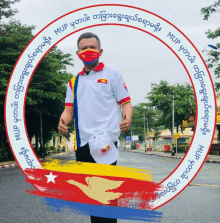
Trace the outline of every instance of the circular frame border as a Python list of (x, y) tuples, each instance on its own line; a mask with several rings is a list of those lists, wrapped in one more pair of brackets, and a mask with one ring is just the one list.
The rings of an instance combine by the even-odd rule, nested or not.
[[(187, 73), (194, 90), (196, 105), (196, 119), (195, 130), (190, 144), (188, 149), (186, 153), (181, 161), (173, 171), (162, 181), (158, 184), (161, 184), (172, 175), (181, 164), (184, 160), (190, 149), (195, 136), (197, 128), (198, 110), (197, 98), (193, 82), (189, 73), (185, 65), (180, 58), (173, 49), (162, 40), (145, 30), (140, 29), (140, 28), (129, 25), (113, 23), (106, 24), (98, 24), (84, 27), (70, 33), (58, 41), (47, 50), (38, 62), (30, 76), (30, 79), (27, 85), (27, 89), (26, 90), (24, 99), (23, 116), (25, 127), (25, 131), (29, 144), (32, 149), (32, 151), (39, 163), (41, 163), (35, 153), (32, 147), (27, 131), (25, 115), (25, 108), (27, 92), (33, 75), (39, 64), (48, 52), (56, 45), (64, 39), (71, 35), (80, 31), (86, 29), (99, 26), (114, 25), (127, 27), (135, 29), (146, 33), (152, 36), (157, 39), (164, 44), (174, 53), (181, 63), (185, 69)], [(121, 4), (100, 4), (96, 5), (93, 5), (80, 8), (65, 14), (61, 16), (54, 20), (38, 32), (33, 38), (27, 45), (22, 52), (19, 57), (12, 71), (9, 79), (7, 88), (6, 92), (5, 103), (6, 104), (8, 90), (12, 76), (17, 65), (19, 61), (26, 49), (37, 36), (48, 27), (52, 24), (64, 17), (75, 12), (90, 8), (102, 6), (119, 6), (131, 8), (143, 11), (153, 15), (164, 21), (173, 27), (184, 36), (197, 52), (206, 68), (210, 80), (212, 85), (212, 89), (215, 97), (216, 98), (213, 82), (210, 73), (206, 64), (204, 60), (199, 52), (192, 42), (190, 41), (186, 35), (175, 26), (171, 23), (165, 19), (151, 12), (141, 8), (133, 6)], [(191, 180), (187, 183), (185, 187), (180, 190), (176, 195), (172, 196), (169, 200), (151, 210), (155, 210), (164, 205), (173, 199), (183, 191), (191, 182), (196, 176), (202, 167), (206, 159), (211, 148), (211, 143), (205, 157), (201, 165)], [(12, 148), (8, 132), (6, 121), (6, 105), (4, 111), (5, 115), (4, 118), (7, 136), (10, 147), (13, 154), (19, 166), (23, 173), (24, 172), (19, 163), (16, 157)], [(213, 141), (215, 132), (215, 129), (214, 129), (211, 142)], [(216, 123), (216, 112), (216, 108), (215, 110), (215, 125)], [(215, 99), (215, 108), (218, 107)]]

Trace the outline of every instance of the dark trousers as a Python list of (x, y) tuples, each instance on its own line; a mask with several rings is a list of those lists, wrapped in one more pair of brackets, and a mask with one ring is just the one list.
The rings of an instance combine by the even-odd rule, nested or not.
[[(90, 153), (89, 145), (87, 142), (87, 144), (81, 147), (76, 150), (76, 161), (86, 162), (95, 163), (96, 163), (94, 159), (93, 158)], [(117, 223), (117, 219), (106, 218), (100, 217), (90, 216), (91, 222), (92, 223)], [(111, 164), (112, 165), (116, 165), (117, 163), (117, 161)], [(117, 146), (117, 141), (115, 144), (116, 148)]]

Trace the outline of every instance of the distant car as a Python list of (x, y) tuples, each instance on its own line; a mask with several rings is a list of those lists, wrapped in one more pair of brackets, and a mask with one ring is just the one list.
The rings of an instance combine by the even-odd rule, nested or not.
[(147, 148), (146, 147), (145, 152), (150, 151), (152, 151), (152, 148)]

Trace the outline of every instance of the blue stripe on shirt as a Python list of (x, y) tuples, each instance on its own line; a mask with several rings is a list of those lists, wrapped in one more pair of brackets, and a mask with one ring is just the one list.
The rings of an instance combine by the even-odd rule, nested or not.
[(78, 112), (77, 97), (77, 92), (79, 77), (79, 76), (78, 74), (75, 81), (74, 90), (74, 117), (76, 130), (76, 134), (77, 148), (79, 148), (81, 144), (79, 129), (78, 120)]

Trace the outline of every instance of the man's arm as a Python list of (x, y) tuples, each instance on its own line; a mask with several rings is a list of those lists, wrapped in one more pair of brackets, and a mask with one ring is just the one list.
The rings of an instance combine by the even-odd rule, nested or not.
[(120, 129), (122, 132), (126, 132), (129, 131), (131, 122), (132, 115), (133, 111), (131, 102), (127, 102), (127, 103), (121, 105), (122, 107), (123, 117), (123, 121), (119, 124), (120, 128)]
[(65, 107), (65, 108), (60, 118), (60, 121), (58, 127), (58, 132), (59, 134), (66, 135), (68, 132), (68, 127), (67, 127), (71, 122), (73, 118), (73, 108), (69, 107)]

